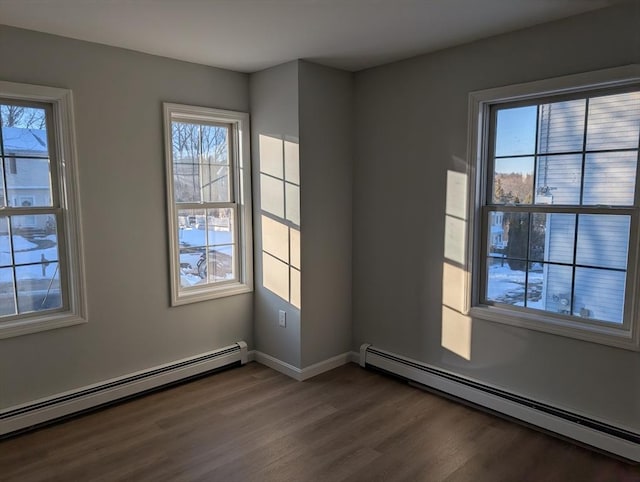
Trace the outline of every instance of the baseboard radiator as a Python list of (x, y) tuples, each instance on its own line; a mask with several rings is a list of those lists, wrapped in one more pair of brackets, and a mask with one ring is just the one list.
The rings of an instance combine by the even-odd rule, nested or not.
[(240, 341), (233, 345), (198, 355), (98, 383), (0, 411), (0, 439), (76, 414), (101, 407), (108, 404), (198, 376), (228, 367), (245, 364), (248, 358), (247, 343)]
[(524, 422), (542, 429), (623, 458), (640, 464), (640, 434), (636, 433), (592, 419), (484, 384), (375, 347), (369, 344), (363, 344), (360, 349), (360, 365), (364, 367), (374, 367), (425, 387)]

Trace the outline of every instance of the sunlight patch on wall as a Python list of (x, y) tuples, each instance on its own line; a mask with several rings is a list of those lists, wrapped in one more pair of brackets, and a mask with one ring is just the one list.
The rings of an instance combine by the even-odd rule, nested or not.
[(299, 148), (297, 142), (285, 140), (270, 136), (259, 135), (260, 155), (260, 168), (261, 208), (263, 212), (261, 217), (262, 237), (263, 286), (267, 289), (298, 309), (301, 307), (301, 296), (300, 211)]
[(443, 305), (442, 316), (442, 326), (441, 345), (445, 348), (459, 356), (467, 360), (471, 360), (472, 321), (469, 317), (468, 317)]
[(260, 178), (261, 200), (261, 210), (270, 213), (280, 218), (284, 218), (285, 212), (285, 207), (284, 192), (281, 181), (270, 176), (261, 173)]
[(287, 264), (263, 251), (262, 262), (263, 260), (263, 286), (284, 300), (289, 302), (289, 269)]
[(471, 360), (472, 319), (468, 316), (463, 314), (465, 301), (464, 296), (466, 278), (466, 274), (464, 270), (448, 263), (443, 263), (443, 280), (442, 284), (443, 292), (442, 317), (441, 346), (461, 357), (467, 360)]
[(471, 360), (472, 324), (472, 319), (464, 314), (466, 310), (466, 299), (468, 276), (466, 265), (467, 259), (467, 233), (468, 221), (467, 217), (468, 195), (467, 174), (453, 171), (447, 171), (447, 181), (445, 223), (444, 256), (442, 284), (442, 317), (441, 346), (446, 349), (467, 360)]
[(462, 313), (465, 309), (464, 305), (465, 301), (464, 291), (464, 286), (466, 282), (466, 272), (461, 268), (445, 262), (443, 265), (443, 279), (442, 284), (443, 292), (443, 296), (442, 300), (443, 304)]

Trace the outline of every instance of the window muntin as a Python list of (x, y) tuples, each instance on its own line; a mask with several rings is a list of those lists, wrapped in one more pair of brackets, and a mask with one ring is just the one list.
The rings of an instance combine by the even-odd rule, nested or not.
[(640, 71), (634, 66), (471, 93), (471, 151), (479, 163), (474, 205), (474, 226), (470, 310), (474, 316), (500, 322), (638, 350), (640, 340), (637, 313), (638, 208), (636, 184), (640, 134)]
[(87, 322), (87, 312), (84, 282), (83, 250), (80, 226), (71, 90), (0, 81), (0, 339)]
[(250, 205), (245, 193), (250, 191), (248, 162), (244, 157), (248, 150), (247, 115), (239, 113), (165, 103), (165, 134), (167, 138), (167, 170), (170, 225), (172, 280), (172, 301), (173, 305), (251, 291), (251, 270)]

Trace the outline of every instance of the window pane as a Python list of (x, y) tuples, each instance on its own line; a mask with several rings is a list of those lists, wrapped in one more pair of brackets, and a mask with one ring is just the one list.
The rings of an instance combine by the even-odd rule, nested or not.
[(528, 267), (527, 290), (527, 295), (526, 306), (529, 308), (544, 310), (543, 288), (544, 286), (544, 274), (543, 263), (529, 263)]
[(180, 270), (180, 283), (181, 287), (187, 287), (205, 283), (206, 281), (206, 248), (203, 246), (196, 247), (180, 248), (179, 254)]
[(195, 209), (191, 210), (178, 210), (178, 241), (181, 246), (206, 246), (206, 233), (205, 228), (206, 222), (205, 209)]
[(9, 237), (9, 222), (7, 217), (0, 217), (0, 266), (9, 266), (13, 264), (13, 261), (11, 251), (11, 245)]
[(173, 164), (174, 182), (174, 192), (175, 202), (179, 203), (184, 202), (201, 202), (201, 196), (200, 167), (198, 164), (178, 162)]
[(7, 197), (9, 205), (15, 207), (28, 207), (32, 206), (47, 207), (52, 205), (51, 188), (50, 168), (48, 159), (23, 159), (5, 158), (5, 173), (7, 188)]
[(532, 215), (534, 222), (536, 235), (531, 237), (535, 240), (530, 251), (530, 255), (533, 260), (554, 262), (572, 264), (574, 257), (575, 231), (575, 214), (554, 213), (550, 214), (536, 213)]
[(527, 213), (507, 212), (504, 215), (505, 219), (503, 223), (506, 227), (506, 243), (504, 252), (512, 268), (523, 271), (527, 268), (523, 260), (527, 259), (529, 227), (529, 216)]
[(172, 127), (173, 160), (174, 178), (174, 193), (176, 202), (231, 202), (231, 189), (228, 146), (229, 128), (225, 127), (173, 122)]
[(43, 215), (11, 216), (12, 235), (14, 254), (14, 260), (15, 264), (41, 263), (47, 263), (54, 262), (59, 260), (58, 248), (58, 240), (55, 215)]
[(527, 204), (531, 204), (533, 199), (533, 181), (534, 157), (524, 157), (522, 158), (504, 158), (496, 159), (494, 165), (493, 190), (493, 202), (499, 204), (520, 203)]
[(174, 193), (176, 202), (229, 202), (231, 198), (229, 171), (229, 167), (219, 165), (209, 164), (174, 163)]
[(573, 268), (570, 266), (562, 266), (550, 264), (543, 264), (543, 295), (544, 305), (537, 307), (539, 309), (554, 313), (567, 314), (571, 314), (572, 298), (572, 284)]
[(558, 102), (540, 105), (540, 111), (538, 145), (538, 152), (543, 153), (553, 153), (582, 151), (583, 147), (585, 110), (586, 102), (584, 99), (579, 99), (570, 101)]
[(637, 149), (640, 131), (640, 92), (627, 93), (593, 98), (589, 100), (589, 108), (587, 134), (587, 150), (624, 149)]
[(620, 269), (626, 269), (629, 244), (630, 216), (618, 215), (580, 215), (578, 219), (578, 229), (576, 263), (582, 265)]
[(0, 316), (4, 316), (16, 314), (16, 310), (14, 294), (13, 275), (13, 268), (0, 268)]
[(181, 162), (193, 164), (198, 164), (200, 161), (200, 151), (199, 126), (194, 124), (179, 122), (172, 122), (172, 136), (173, 158), (174, 162)]
[(535, 200), (536, 204), (550, 204), (579, 205), (580, 201), (582, 162), (582, 156), (578, 154), (574, 155), (566, 155), (544, 156), (539, 157), (536, 175), (536, 193)]
[(574, 315), (589, 318), (616, 323), (622, 323), (623, 315), (625, 283), (626, 273), (618, 271), (584, 268), (576, 268)]
[(19, 266), (15, 268), (17, 289), (18, 305), (19, 313), (22, 313), (54, 309), (62, 307), (61, 291), (60, 284), (60, 275), (58, 267), (58, 263), (47, 263), (27, 266)]
[(226, 246), (217, 246), (215, 249), (211, 248), (208, 251), (208, 263), (207, 272), (209, 282), (216, 282), (235, 279), (235, 264), (233, 260), (234, 258), (234, 245), (228, 245)]
[(0, 208), (5, 207), (7, 206), (4, 185), (4, 169), (3, 167), (4, 163), (1, 157), (0, 159)]
[(234, 210), (230, 208), (207, 209), (208, 240), (207, 243), (209, 246), (226, 244), (230, 244), (234, 243), (234, 231), (235, 227), (234, 214)]
[(532, 213), (530, 219), (529, 246), (529, 259), (535, 261), (541, 261), (545, 260), (546, 254), (546, 244), (547, 222), (547, 214), (543, 213)]
[(200, 127), (200, 130), (202, 142), (202, 162), (229, 165), (228, 148), (228, 128), (219, 126), (208, 126), (204, 125)]
[(491, 256), (500, 258), (503, 257), (506, 251), (506, 241), (507, 237), (505, 234), (505, 229), (506, 213), (501, 211), (489, 212), (488, 241), (487, 239), (488, 253)]
[(202, 180), (202, 202), (231, 202), (231, 195), (229, 171), (229, 167), (211, 164), (201, 164)]
[(634, 205), (635, 181), (638, 151), (586, 154), (585, 167), (583, 205), (606, 205), (627, 206)]
[(505, 109), (501, 109), (497, 111), (495, 156), (531, 155), (535, 153), (536, 120), (537, 112), (537, 106), (524, 107)]
[(487, 300), (513, 305), (524, 306), (524, 301), (526, 274), (524, 270), (526, 263), (522, 263), (524, 269), (515, 269), (510, 266), (506, 260), (491, 258), (487, 258), (487, 265), (488, 269), (487, 276)]
[(44, 109), (12, 105), (0, 105), (0, 124), (2, 128), (3, 146), (5, 155), (23, 156), (44, 157), (48, 157), (48, 143), (46, 127), (46, 117)]

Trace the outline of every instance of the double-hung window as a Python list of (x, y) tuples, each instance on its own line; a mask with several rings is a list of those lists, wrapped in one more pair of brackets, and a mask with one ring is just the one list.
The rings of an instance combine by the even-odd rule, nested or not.
[(482, 318), (629, 348), (638, 348), (638, 247), (639, 215), (638, 170), (640, 143), (640, 71), (633, 66), (471, 94), (477, 179), (474, 208), (473, 284), (472, 313)]
[(250, 181), (248, 115), (237, 112), (173, 104), (164, 104), (165, 125), (168, 213), (169, 217), (170, 261), (172, 276), (172, 304), (177, 305), (252, 291), (252, 263)]
[(0, 337), (14, 336), (79, 323), (86, 321), (86, 308), (84, 304), (82, 259), (77, 200), (78, 196), (74, 156), (71, 94), (68, 90), (4, 82), (0, 83)]

